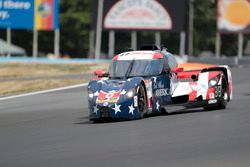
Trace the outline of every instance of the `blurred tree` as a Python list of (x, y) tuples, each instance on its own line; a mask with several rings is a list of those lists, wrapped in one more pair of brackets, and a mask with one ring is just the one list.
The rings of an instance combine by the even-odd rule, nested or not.
[(217, 9), (215, 5), (210, 1), (205, 0), (195, 0), (194, 3), (194, 54), (196, 55), (200, 53), (202, 51), (207, 50), (214, 51), (215, 44), (216, 24)]
[[(214, 52), (215, 46), (216, 27), (217, 11), (217, 1), (215, 0), (207, 1), (209, 0), (194, 0), (194, 53), (195, 55), (199, 55), (202, 51), (206, 51), (208, 50)], [(236, 56), (237, 54), (238, 46), (237, 41), (238, 43), (237, 35), (235, 34), (231, 34), (227, 33), (229, 34), (222, 34), (221, 41), (221, 55), (232, 56)], [(246, 46), (247, 40), (250, 40), (249, 36), (245, 35), (244, 38), (244, 46)]]
[(91, 22), (91, 1), (89, 0), (75, 0), (71, 1), (67, 0), (60, 0), (60, 28), (61, 38), (60, 42), (61, 46), (61, 51), (63, 54), (67, 54), (73, 57), (86, 57), (87, 55), (89, 42), (89, 33)]
[[(60, 32), (61, 36), (60, 41), (60, 50), (63, 55), (68, 55), (72, 57), (88, 57), (89, 39), (89, 33), (91, 28), (92, 18), (91, 14), (93, 14), (92, 7), (92, 0), (60, 0)], [(217, 8), (216, 1), (204, 0), (194, 0), (194, 54), (197, 55), (206, 50), (214, 51), (215, 44), (216, 24)], [(12, 42), (26, 49), (28, 55), (32, 55), (32, 31), (26, 30), (12, 30)], [(54, 41), (54, 36), (53, 32), (45, 31), (39, 31), (39, 51), (40, 55), (49, 53), (53, 53)], [(226, 34), (222, 36), (222, 44), (221, 53), (225, 55), (237, 55), (237, 35)], [(168, 48), (170, 52), (177, 53), (179, 52), (179, 33), (162, 32), (162, 43)], [(130, 47), (130, 32), (116, 32), (116, 53), (120, 53)], [(138, 46), (145, 43), (154, 42), (154, 33), (149, 31), (147, 31), (138, 33)], [(103, 32), (103, 41), (102, 52), (108, 53), (108, 36), (107, 32)], [(0, 28), (0, 38), (6, 39), (6, 30)], [(250, 35), (244, 37), (245, 41), (250, 40)]]

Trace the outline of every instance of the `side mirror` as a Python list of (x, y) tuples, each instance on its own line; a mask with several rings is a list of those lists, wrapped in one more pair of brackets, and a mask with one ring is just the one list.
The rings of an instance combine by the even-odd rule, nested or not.
[(104, 77), (108, 77), (109, 75), (109, 73), (108, 72), (100, 71), (95, 71), (94, 73), (97, 77), (98, 75), (98, 78)]
[(176, 67), (178, 68), (172, 68), (170, 71), (170, 72), (175, 73), (183, 72), (184, 70), (184, 68), (180, 68)]

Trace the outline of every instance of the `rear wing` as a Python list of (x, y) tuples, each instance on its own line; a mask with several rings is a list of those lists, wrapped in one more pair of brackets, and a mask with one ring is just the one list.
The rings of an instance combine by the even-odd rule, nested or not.
[(198, 76), (199, 75), (201, 71), (199, 70), (195, 70), (193, 71), (185, 71), (177, 73), (177, 77), (180, 79), (191, 78), (193, 74), (194, 75)]

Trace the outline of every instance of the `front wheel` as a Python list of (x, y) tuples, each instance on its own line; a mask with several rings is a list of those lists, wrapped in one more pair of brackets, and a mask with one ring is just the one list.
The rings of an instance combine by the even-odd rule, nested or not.
[(145, 113), (147, 113), (147, 108), (148, 110), (147, 105), (147, 100), (146, 93), (145, 89), (143, 85), (140, 85), (138, 91), (138, 107), (139, 117), (140, 119), (144, 117)]

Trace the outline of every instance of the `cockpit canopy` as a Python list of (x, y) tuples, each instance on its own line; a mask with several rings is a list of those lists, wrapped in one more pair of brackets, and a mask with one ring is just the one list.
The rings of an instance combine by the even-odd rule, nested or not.
[(129, 52), (125, 52), (118, 55), (114, 57), (112, 63), (110, 64), (109, 73), (111, 78), (133, 77), (140, 76), (144, 77), (147, 76), (151, 76), (158, 75), (164, 72), (166, 72), (173, 68), (177, 67), (177, 63), (174, 57), (169, 52), (165, 51), (133, 51)]

